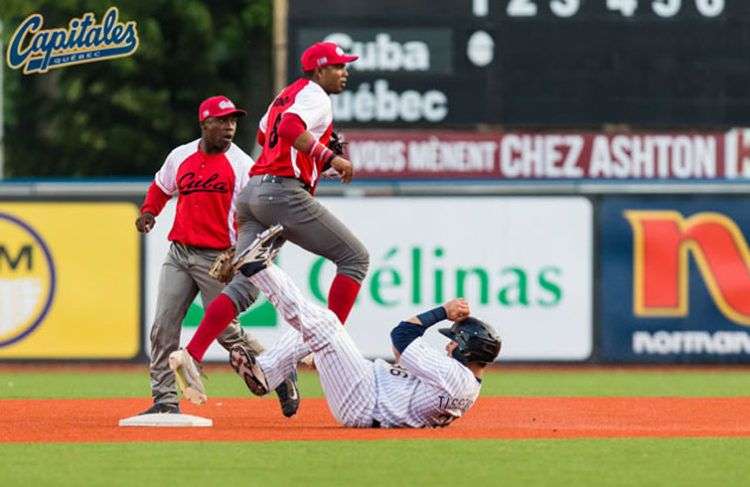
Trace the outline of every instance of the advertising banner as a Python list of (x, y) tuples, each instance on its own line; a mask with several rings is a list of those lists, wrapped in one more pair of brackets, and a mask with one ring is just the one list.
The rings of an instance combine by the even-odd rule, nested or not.
[(726, 132), (648, 132), (613, 134), (585, 132), (546, 133), (409, 130), (405, 131), (344, 130), (343, 134), (348, 142), (349, 155), (355, 166), (357, 179), (458, 179), (517, 180), (638, 180), (646, 181), (675, 180), (683, 181), (750, 180), (750, 129), (733, 129)]
[[(586, 198), (503, 197), (494, 198), (320, 198), (321, 202), (342, 220), (365, 244), (370, 254), (370, 268), (346, 327), (366, 357), (392, 358), (389, 331), (401, 321), (459, 295), (468, 299), (474, 314), (495, 326), (503, 339), (502, 360), (578, 361), (588, 359), (592, 349), (592, 207)], [(323, 307), (335, 270), (334, 264), (287, 242), (280, 254), (279, 265), (290, 274), (306, 296)], [(286, 326), (265, 299), (260, 299), (255, 308), (241, 318), (242, 324), (267, 346), (272, 345)], [(166, 243), (157, 251), (159, 242), (164, 242), (168, 225), (164, 214), (148, 238), (147, 277), (148, 328), (152, 319), (158, 270), (166, 250)], [(202, 302), (194, 303), (183, 328), (183, 342), (191, 337), (202, 314)], [(208, 354), (209, 359), (226, 360), (227, 353), (214, 343)], [(444, 346), (446, 340), (434, 330), (430, 330), (427, 338), (437, 346)]]
[(598, 214), (600, 277), (600, 353), (603, 360), (621, 362), (750, 362), (750, 300), (750, 254), (746, 237), (750, 224), (746, 199), (739, 197), (695, 196), (691, 197), (657, 197), (643, 198), (621, 197), (605, 198)]
[(131, 202), (0, 202), (0, 358), (29, 359), (129, 359), (137, 357), (140, 347), (141, 299), (140, 240), (132, 225), (138, 210)]

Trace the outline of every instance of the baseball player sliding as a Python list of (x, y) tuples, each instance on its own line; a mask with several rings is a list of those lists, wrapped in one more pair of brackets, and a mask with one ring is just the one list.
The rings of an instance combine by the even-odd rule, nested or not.
[[(179, 347), (181, 324), (189, 307), (199, 291), (205, 308), (222, 290), (222, 284), (208, 276), (208, 271), (217, 255), (234, 244), (236, 239), (235, 220), (237, 195), (248, 182), (248, 173), (254, 161), (232, 142), (236, 131), (237, 117), (246, 115), (224, 96), (214, 96), (200, 103), (198, 118), (201, 128), (201, 138), (180, 146), (170, 153), (149, 188), (139, 216), (135, 222), (138, 232), (147, 233), (153, 228), (156, 218), (173, 195), (178, 195), (174, 224), (168, 237), (172, 243), (161, 271), (155, 317), (151, 332), (151, 353), (150, 372), (154, 406), (140, 414), (161, 413), (180, 413), (173, 374), (168, 367), (168, 355)], [(251, 355), (256, 355), (263, 350), (261, 344), (246, 333), (235, 320), (217, 340), (225, 348), (239, 347)], [(285, 417), (294, 415), (299, 405), (299, 398), (293, 373), (276, 388)], [(238, 283), (246, 294), (256, 296), (259, 292), (250, 282)]]
[[(274, 242), (279, 235), (283, 236), (283, 228), (278, 224), (261, 233), (239, 263), (240, 273), (262, 291), (313, 351), (323, 390), (332, 413), (341, 424), (351, 427), (435, 427), (446, 426), (464, 414), (475, 402), (479, 394), (482, 375), (487, 364), (494, 361), (501, 349), (501, 341), (489, 325), (469, 315), (469, 305), (461, 299), (455, 299), (400, 323), (390, 332), (398, 364), (394, 366), (382, 360), (365, 360), (335, 314), (305, 299), (290, 277), (270, 261), (276, 253)], [(275, 347), (254, 358), (239, 348), (231, 350), (231, 359), (245, 379), (259, 393), (266, 392), (282, 381), (294, 360), (287, 355), (294, 350), (289, 347)], [(184, 350), (179, 350), (170, 355), (170, 365), (184, 381), (186, 397), (206, 397), (195, 360)], [(421, 339), (427, 328), (445, 319), (454, 320), (453, 326), (439, 330), (450, 339), (444, 356)]]
[[(342, 222), (312, 197), (320, 176), (329, 166), (340, 175), (342, 182), (350, 182), (353, 173), (352, 163), (327, 147), (333, 132), (332, 104), (329, 95), (343, 91), (348, 77), (346, 64), (358, 58), (347, 55), (334, 43), (323, 42), (314, 44), (304, 51), (301, 60), (304, 75), (281, 91), (271, 104), (259, 123), (258, 142), (263, 148), (258, 160), (252, 168), (249, 182), (239, 196), (237, 204), (239, 230), (237, 253), (244, 251), (263, 230), (277, 223), (285, 225), (284, 238), (275, 242), (279, 247), (286, 239), (315, 254), (326, 257), (338, 266), (328, 294), (328, 306), (343, 324), (351, 310), (369, 265), (369, 256), (365, 247)], [(208, 307), (199, 328), (186, 348), (193, 358), (200, 362), (209, 346), (238, 313), (250, 306), (257, 296), (249, 291), (246, 277), (229, 275), (231, 281)], [(299, 337), (287, 335), (286, 339), (297, 339), (297, 349), (306, 348)]]

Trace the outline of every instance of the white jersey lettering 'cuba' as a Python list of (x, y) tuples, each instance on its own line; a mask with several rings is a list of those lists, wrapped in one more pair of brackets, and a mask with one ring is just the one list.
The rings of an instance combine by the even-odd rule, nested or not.
[(297, 359), (309, 351), (315, 352), (315, 362), (329, 407), (338, 421), (347, 426), (358, 427), (438, 427), (447, 425), (464, 414), (475, 403), (481, 386), (471, 371), (460, 363), (426, 344), (420, 337), (408, 345), (401, 355), (400, 365), (394, 366), (382, 360), (371, 361), (364, 358), (343, 326), (332, 312), (306, 300), (289, 276), (276, 266), (271, 265), (250, 279), (270, 300), (288, 323), (299, 332), (289, 332), (271, 349), (260, 355), (257, 360), (265, 374), (270, 389), (275, 388), (289, 374)]
[(169, 236), (169, 240), (196, 247), (219, 249), (226, 249), (235, 243), (237, 235), (235, 220), (236, 210), (236, 196), (249, 181), (249, 171), (253, 164), (252, 158), (232, 142), (226, 152), (215, 154), (208, 154), (199, 149), (199, 139), (175, 148), (167, 157), (163, 165), (155, 177), (155, 184), (168, 196), (178, 195), (175, 220)]
[(318, 84), (308, 79), (300, 78), (282, 91), (273, 101), (259, 123), (259, 127), (265, 138), (261, 154), (252, 170), (252, 175), (270, 174), (278, 176), (298, 178), (312, 189), (317, 185), (324, 161), (315, 162), (306, 154), (298, 152), (289, 142), (278, 136), (278, 127), (284, 114), (291, 113), (298, 115), (315, 139), (326, 145), (330, 140), (333, 128), (332, 100)]

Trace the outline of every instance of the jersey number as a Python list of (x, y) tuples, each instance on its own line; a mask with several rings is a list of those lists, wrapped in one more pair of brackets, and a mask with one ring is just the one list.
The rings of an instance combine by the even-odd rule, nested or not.
[(399, 377), (407, 378), (410, 376), (409, 375), (406, 370), (403, 369), (399, 367), (392, 367), (390, 370), (391, 375)]
[(269, 145), (269, 149), (273, 149), (277, 145), (279, 136), (278, 135), (278, 127), (282, 118), (281, 115), (278, 115), (275, 120), (272, 130), (270, 134), (268, 143)]

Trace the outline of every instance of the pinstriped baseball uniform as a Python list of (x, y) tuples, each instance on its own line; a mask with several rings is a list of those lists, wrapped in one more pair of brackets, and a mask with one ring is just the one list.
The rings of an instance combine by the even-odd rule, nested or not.
[[(289, 324), (296, 329), (315, 355), (315, 361), (326, 398), (334, 417), (345, 426), (358, 427), (434, 427), (445, 426), (465, 413), (474, 403), (479, 395), (480, 384), (472, 372), (460, 363), (426, 344), (421, 337), (411, 342), (401, 354), (400, 366), (393, 366), (382, 360), (371, 361), (364, 358), (346, 331), (332, 312), (306, 300), (289, 276), (273, 264), (266, 269), (249, 278), (271, 301)], [(303, 352), (299, 339), (291, 333), (287, 333), (281, 343), (256, 358), (272, 389), (288, 373), (286, 369), (295, 361), (295, 354)]]

